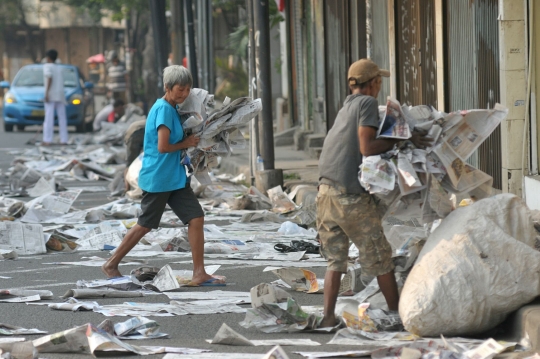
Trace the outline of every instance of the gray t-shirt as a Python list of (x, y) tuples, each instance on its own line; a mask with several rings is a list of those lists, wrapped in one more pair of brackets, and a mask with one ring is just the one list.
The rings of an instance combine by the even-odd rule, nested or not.
[(359, 167), (362, 162), (362, 156), (360, 152), (358, 133), (359, 126), (366, 126), (378, 128), (379, 124), (378, 103), (374, 97), (358, 94), (347, 96), (342, 108), (339, 112), (333, 125), (324, 141), (323, 148), (319, 162), (319, 180), (321, 184), (335, 184), (345, 189), (348, 194), (359, 194), (367, 192), (359, 185), (358, 176)]

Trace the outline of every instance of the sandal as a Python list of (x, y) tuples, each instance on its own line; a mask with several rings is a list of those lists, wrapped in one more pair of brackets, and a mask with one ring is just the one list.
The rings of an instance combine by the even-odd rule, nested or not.
[(307, 254), (319, 254), (320, 250), (320, 246), (315, 245), (309, 242), (302, 240), (293, 240), (290, 245), (300, 251), (306, 251)]
[(298, 252), (298, 248), (294, 248), (283, 243), (279, 243), (274, 246), (274, 248), (275, 250), (282, 253), (297, 252)]

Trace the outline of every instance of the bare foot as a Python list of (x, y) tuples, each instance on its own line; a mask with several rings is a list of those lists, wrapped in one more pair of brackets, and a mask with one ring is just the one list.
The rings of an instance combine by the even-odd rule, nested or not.
[(42, 141), (41, 146), (51, 146), (51, 143), (49, 142), (43, 142)]
[(212, 279), (216, 280), (212, 283), (218, 284), (222, 284), (226, 283), (226, 277), (222, 276), (214, 276), (204, 273), (205, 274), (194, 276), (188, 285), (192, 286), (196, 286), (200, 285), (200, 284)]
[(324, 317), (322, 321), (319, 323), (318, 328), (321, 328), (334, 327), (339, 323), (334, 315), (333, 317), (329, 318)]
[(108, 262), (107, 262), (103, 264), (101, 268), (102, 272), (107, 276), (107, 278), (121, 277), (122, 275), (118, 269), (119, 268), (111, 266)]

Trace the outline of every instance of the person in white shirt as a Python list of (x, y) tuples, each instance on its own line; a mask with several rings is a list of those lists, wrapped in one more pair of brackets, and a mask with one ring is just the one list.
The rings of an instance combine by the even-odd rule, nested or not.
[(61, 66), (55, 64), (58, 54), (56, 50), (52, 49), (47, 51), (46, 56), (47, 62), (43, 67), (45, 91), (44, 103), (45, 113), (43, 128), (43, 138), (42, 145), (51, 145), (54, 133), (54, 127), (55, 111), (58, 118), (58, 122), (60, 129), (60, 140), (61, 144), (67, 144), (68, 138), (67, 121), (65, 103), (64, 83), (62, 70)]

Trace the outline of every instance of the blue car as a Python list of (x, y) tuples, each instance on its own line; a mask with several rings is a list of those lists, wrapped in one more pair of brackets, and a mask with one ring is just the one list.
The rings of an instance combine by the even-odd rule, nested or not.
[[(22, 131), (28, 125), (42, 125), (44, 121), (44, 96), (45, 92), (43, 70), (43, 64), (34, 64), (22, 67), (16, 75), (11, 85), (6, 81), (0, 82), (0, 88), (6, 88), (10, 90), (4, 95), (3, 112), (4, 128), (6, 132), (11, 132), (16, 124), (18, 130)], [(93, 87), (92, 82), (85, 82), (79, 70), (76, 66), (64, 64), (57, 64), (63, 68), (64, 87), (66, 102), (66, 113), (68, 125), (76, 126), (78, 132), (84, 132), (86, 126), (85, 121), (86, 110), (89, 106), (92, 99), (92, 94), (90, 91)], [(58, 124), (57, 117), (54, 124)]]

